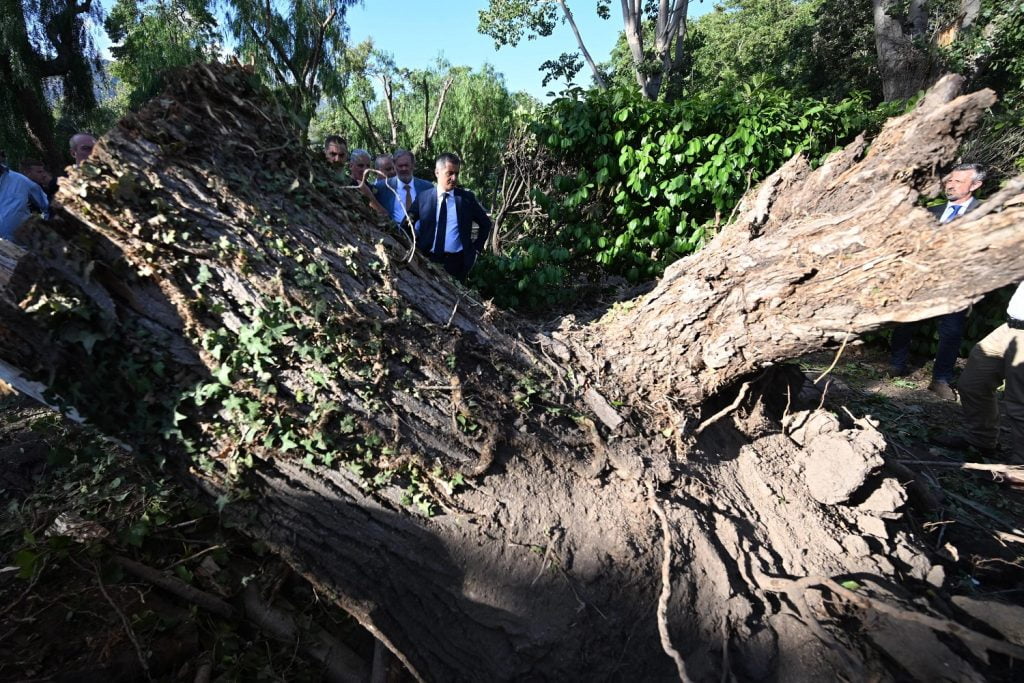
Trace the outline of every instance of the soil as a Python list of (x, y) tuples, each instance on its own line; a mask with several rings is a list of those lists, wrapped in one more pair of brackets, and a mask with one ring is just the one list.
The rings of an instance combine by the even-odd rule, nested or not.
[[(89, 430), (62, 420), (46, 409), (18, 396), (0, 397), (0, 548), (0, 681), (22, 681), (257, 680), (324, 681), (325, 665), (306, 652), (314, 626), (325, 627), (369, 662), (374, 652), (374, 639), (341, 610), (320, 599), (308, 584), (260, 545), (231, 528), (179, 486), (141, 467), (133, 457)], [(246, 619), (225, 619), (125, 571), (118, 563), (121, 557), (143, 563), (209, 595), (237, 604), (246, 584), (254, 585), (265, 601), (287, 611), (300, 626), (298, 636), (280, 640)]]
[[(119, 449), (21, 399), (3, 398), (0, 457), (3, 461), (3, 569), (0, 588), (0, 680), (140, 680), (144, 658), (154, 680), (192, 680), (205, 663), (214, 679), (320, 680), (324, 667), (302, 653), (301, 639), (281, 644), (244, 620), (223, 620), (119, 570), (111, 558), (124, 555), (156, 567), (170, 567), (196, 587), (230, 600), (238, 596), (246, 579), (257, 578), (265, 595), (283, 596), (307, 620), (326, 625), (369, 662), (373, 657), (373, 639), (342, 612), (319, 600), (308, 584), (168, 482), (153, 480)], [(930, 445), (928, 438), (959, 423), (958, 406), (927, 393), (927, 366), (899, 380), (885, 378), (885, 352), (870, 347), (850, 347), (823, 381), (805, 386), (803, 401), (821, 402), (830, 413), (810, 412), (800, 425), (790, 424), (790, 437), (805, 444), (806, 462), (786, 464), (791, 447), (780, 434), (768, 434), (736, 449), (736, 457), (707, 465), (732, 468), (733, 487), (713, 494), (719, 505), (693, 506), (693, 524), (680, 525), (678, 543), (691, 570), (719, 589), (675, 597), (709, 615), (721, 615), (724, 606), (733, 624), (746, 624), (758, 604), (730, 591), (731, 570), (715, 558), (772, 552), (791, 575), (850, 573), (851, 566), (867, 577), (892, 574), (894, 565), (905, 572), (908, 584), (939, 591), (939, 599), (982, 631), (1022, 643), (1019, 606), (1024, 604), (1024, 554), (1020, 543), (1001, 540), (992, 532), (1024, 527), (1024, 493), (987, 475), (918, 462), (952, 463), (975, 456)], [(769, 618), (770, 629), (735, 639), (731, 654), (736, 674), (753, 679), (771, 668), (801, 679), (832, 672), (826, 659), (814, 660), (815, 646), (793, 618), (777, 614)], [(879, 649), (916, 679), (956, 672), (964, 680), (978, 675), (973, 666), (923, 626), (879, 619), (870, 634)], [(559, 545), (559, 529), (571, 520), (552, 518), (551, 546), (560, 550), (543, 558), (536, 581), (566, 581), (589, 572), (587, 563), (615, 562)], [(881, 457), (906, 462), (939, 501), (920, 499), (904, 477), (897, 480), (881, 468)], [(864, 420), (876, 423), (886, 443), (875, 443), (869, 429), (844, 442), (836, 423)], [(818, 354), (800, 360), (806, 375), (816, 377), (833, 362), (833, 354)], [(686, 659), (691, 678), (704, 679), (702, 664), (722, 654), (689, 651)], [(600, 527), (600, 509), (562, 511), (582, 516), (570, 523)], [(604, 601), (577, 583), (574, 610)], [(643, 530), (607, 529), (608, 534), (625, 535), (621, 548), (638, 547)], [(463, 590), (482, 598), (501, 594), (467, 576)], [(683, 494), (698, 502), (710, 499), (696, 477)], [(811, 497), (788, 501), (783, 492), (797, 489), (803, 477)], [(644, 518), (645, 496), (636, 491), (636, 518)], [(1010, 678), (998, 665), (984, 673), (991, 679)], [(825, 615), (828, 606), (809, 597), (810, 609)], [(921, 598), (897, 589), (897, 599), (912, 602)], [(699, 604), (705, 596), (718, 594), (721, 604)], [(998, 601), (1004, 613), (976, 600)], [(523, 544), (543, 556), (547, 546)], [(850, 534), (851, 518), (861, 527)]]

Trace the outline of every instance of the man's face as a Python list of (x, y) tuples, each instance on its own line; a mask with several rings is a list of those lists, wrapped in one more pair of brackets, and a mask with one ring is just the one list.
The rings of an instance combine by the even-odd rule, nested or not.
[(362, 181), (364, 177), (364, 173), (369, 167), (369, 161), (366, 157), (359, 156), (350, 160), (350, 171), (351, 177), (358, 181)]
[(45, 189), (52, 179), (51, 174), (42, 165), (37, 165), (26, 168), (23, 174), (35, 182)]
[(455, 189), (457, 185), (460, 170), (460, 166), (449, 161), (435, 166), (435, 173), (438, 188), (445, 192), (449, 192)]
[(377, 161), (377, 170), (384, 174), (388, 179), (396, 176), (396, 169), (395, 164), (391, 157), (380, 157)]
[(325, 157), (328, 164), (335, 165), (348, 163), (348, 151), (346, 145), (335, 143), (331, 143), (325, 146)]
[(951, 172), (944, 180), (944, 189), (945, 195), (948, 201), (956, 203), (966, 200), (972, 197), (973, 192), (981, 186), (981, 182), (976, 180), (974, 171), (968, 170), (957, 170)]
[(393, 162), (398, 179), (404, 183), (411, 183), (413, 176), (414, 166), (414, 162), (411, 155), (403, 155)]
[(76, 165), (81, 164), (89, 158), (93, 150), (95, 143), (95, 139), (90, 135), (83, 134), (75, 136), (73, 143), (70, 150)]

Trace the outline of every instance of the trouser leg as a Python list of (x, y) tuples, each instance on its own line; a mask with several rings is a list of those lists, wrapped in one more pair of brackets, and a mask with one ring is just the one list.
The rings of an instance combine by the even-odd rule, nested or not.
[(894, 368), (900, 370), (905, 370), (908, 364), (910, 348), (914, 333), (917, 327), (916, 323), (904, 323), (893, 328), (890, 339), (890, 365)]
[(1001, 325), (972, 348), (965, 369), (960, 378), (958, 385), (968, 442), (980, 448), (989, 449), (997, 446), (999, 412), (996, 391), (1004, 379), (1005, 359), (1011, 331), (1006, 325)]
[(1024, 330), (1008, 330), (1010, 337), (1004, 357), (1005, 386), (1004, 401), (1004, 406), (1010, 429), (1012, 442), (1011, 446), (1014, 457), (1017, 462), (1024, 464)]
[(964, 310), (941, 316), (937, 319), (938, 339), (938, 346), (933, 368), (933, 380), (949, 383), (952, 381), (956, 360), (958, 356), (963, 337), (968, 311)]

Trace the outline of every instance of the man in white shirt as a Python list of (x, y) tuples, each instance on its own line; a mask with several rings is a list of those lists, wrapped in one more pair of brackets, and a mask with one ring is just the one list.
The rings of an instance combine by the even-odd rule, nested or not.
[(412, 207), (420, 193), (433, 191), (434, 187), (431, 182), (414, 176), (415, 160), (412, 153), (403, 149), (398, 149), (392, 156), (396, 175), (385, 180), (378, 181), (375, 187), (375, 194), (378, 201), (390, 215), (393, 220), (404, 232), (408, 232), (412, 226), (405, 224), (407, 210)]
[(952, 446), (970, 446), (983, 453), (994, 454), (998, 444), (999, 422), (999, 409), (996, 393), (999, 386), (1005, 382), (1003, 402), (1012, 438), (1011, 462), (1024, 465), (1024, 283), (1020, 283), (1011, 299), (1007, 309), (1007, 322), (996, 329), (973, 347), (958, 384), (967, 434), (963, 439), (947, 438), (939, 442)]
[[(939, 339), (933, 366), (932, 380), (928, 388), (933, 393), (946, 400), (956, 401), (956, 395), (951, 386), (956, 361), (962, 341), (968, 313), (967, 309), (940, 316), (936, 320)], [(973, 197), (973, 192), (980, 188), (987, 174), (979, 164), (959, 164), (944, 179), (944, 193), (947, 199), (947, 204), (928, 208), (942, 226), (977, 208), (979, 201)], [(890, 342), (890, 375), (903, 376), (911, 373), (908, 364), (911, 345), (916, 325), (912, 323), (899, 326), (893, 330)]]

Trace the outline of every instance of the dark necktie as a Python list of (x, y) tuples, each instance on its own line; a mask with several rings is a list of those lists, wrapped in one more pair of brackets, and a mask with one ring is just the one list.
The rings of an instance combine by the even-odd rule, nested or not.
[(444, 254), (445, 239), (447, 227), (447, 203), (448, 193), (446, 192), (439, 198), (440, 204), (435, 234), (433, 253), (440, 254)]
[(404, 184), (405, 197), (405, 201), (404, 199), (406, 213), (410, 209), (412, 201), (411, 192), (409, 184)]

